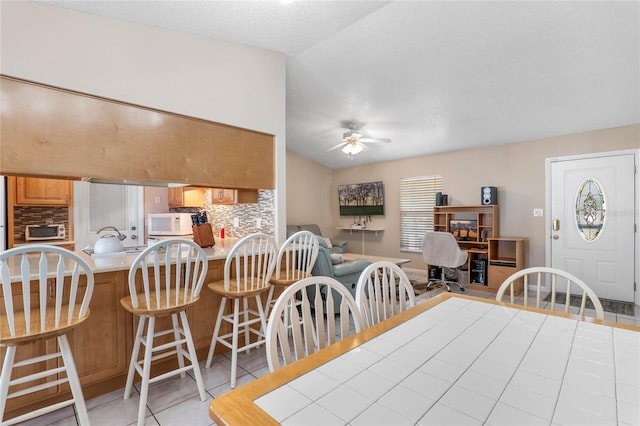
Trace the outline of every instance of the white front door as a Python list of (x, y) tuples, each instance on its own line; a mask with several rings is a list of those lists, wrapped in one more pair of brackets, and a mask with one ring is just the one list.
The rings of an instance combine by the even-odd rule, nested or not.
[(550, 266), (567, 271), (583, 280), (600, 298), (630, 302), (634, 301), (634, 284), (636, 263), (635, 244), (635, 154), (627, 153), (604, 153), (597, 156), (585, 158), (552, 159), (547, 161), (550, 168), (550, 207), (547, 221), (549, 240)]
[(74, 214), (75, 236), (79, 250), (88, 246), (92, 247), (99, 237), (97, 231), (106, 226), (114, 226), (123, 234), (128, 237), (122, 241), (124, 246), (135, 246), (144, 244), (144, 187), (138, 186), (102, 184), (84, 182), (74, 182)]

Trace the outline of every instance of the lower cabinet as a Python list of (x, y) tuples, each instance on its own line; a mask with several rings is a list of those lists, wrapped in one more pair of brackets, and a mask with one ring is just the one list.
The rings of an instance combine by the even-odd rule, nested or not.
[[(6, 410), (9, 415), (5, 415), (5, 419), (8, 417), (14, 417), (30, 410), (22, 407), (32, 406), (42, 401), (47, 401), (59, 394), (61, 388), (56, 385), (44, 389), (37, 392), (14, 398), (7, 400)], [(52, 339), (19, 346), (16, 353), (15, 362), (19, 362), (26, 359), (57, 352), (57, 344), (55, 339)], [(16, 368), (13, 369), (12, 378), (23, 377), (57, 367), (56, 360), (49, 360), (49, 361)], [(42, 384), (47, 382), (56, 380), (58, 376), (52, 376), (42, 379), (37, 383)], [(5, 347), (0, 347), (0, 359), (4, 360), (6, 349)], [(24, 386), (12, 387), (9, 391), (14, 392), (27, 387), (25, 384)], [(36, 382), (31, 382), (27, 385), (35, 384)], [(17, 410), (15, 413), (11, 414), (12, 410)]]
[[(200, 299), (192, 308), (192, 317), (189, 318), (190, 322), (190, 326), (195, 346), (199, 353), (199, 361), (204, 360), (208, 352), (209, 345), (210, 345), (217, 314), (221, 299), (220, 297), (207, 288), (207, 284), (211, 282), (223, 279), (223, 273), (224, 261), (218, 260), (209, 261), (207, 274), (200, 295)], [(218, 348), (218, 352), (227, 348)]]
[[(43, 401), (49, 401), (61, 394), (61, 385), (55, 385), (33, 393), (7, 400), (5, 418), (13, 417), (41, 406), (46, 405)], [(17, 346), (15, 363), (31, 358), (54, 353), (58, 351), (57, 339), (40, 340), (32, 343)], [(25, 366), (14, 368), (12, 372), (12, 379), (24, 377), (58, 367), (58, 359), (50, 360)], [(12, 289), (13, 294), (12, 298), (15, 313), (23, 310), (23, 292), (20, 285), (14, 285)], [(30, 302), (33, 308), (40, 306), (39, 300), (38, 281), (31, 281)], [(11, 387), (10, 392), (15, 392), (35, 384), (43, 384), (57, 380), (57, 374), (36, 381), (29, 382), (23, 386)], [(0, 313), (6, 314), (4, 297), (0, 296)], [(0, 359), (4, 360), (6, 352), (6, 347), (0, 347)], [(48, 285), (53, 285), (50, 281)]]
[[(508, 277), (524, 268), (524, 247), (526, 239), (521, 237), (503, 237), (499, 238), (489, 238), (489, 245), (488, 288), (496, 292)], [(519, 295), (523, 290), (523, 280), (521, 279), (515, 286), (514, 294)]]
[[(120, 302), (121, 298), (128, 295), (128, 270), (94, 274), (94, 291), (90, 305), (90, 314), (87, 320), (70, 332), (68, 336), (86, 400), (124, 387), (138, 318), (125, 311)], [(199, 301), (187, 311), (188, 318), (199, 360), (204, 362), (209, 347), (220, 302), (220, 298), (206, 287), (207, 283), (223, 278), (224, 259), (209, 261), (209, 267)], [(30, 395), (12, 399), (7, 402), (7, 412), (4, 418), (10, 418), (31, 410), (68, 398), (70, 393), (69, 385), (65, 383)], [(29, 357), (55, 352), (57, 345), (55, 338), (18, 347), (16, 360), (25, 359)], [(42, 363), (16, 371), (12, 377), (24, 376), (56, 366), (54, 360), (46, 364)], [(14, 306), (21, 306), (22, 294), (17, 285), (13, 294)], [(154, 374), (163, 370), (168, 370), (173, 359), (154, 368)], [(158, 320), (158, 328), (171, 322), (170, 316)], [(228, 350), (219, 344), (216, 353)], [(33, 290), (32, 301), (37, 302), (37, 294)], [(0, 348), (0, 356), (4, 359), (5, 348)], [(4, 309), (4, 302), (0, 296), (0, 310)], [(80, 288), (83, 292), (87, 284), (81, 283)], [(32, 288), (37, 288), (37, 282), (32, 282)], [(224, 330), (231, 331), (226, 324)]]
[(97, 273), (94, 278), (94, 290), (90, 307), (90, 315), (83, 325), (74, 329), (69, 337), (77, 369), (83, 386), (98, 383), (105, 379), (122, 374), (127, 374), (129, 355), (128, 350), (131, 345), (131, 322), (127, 320), (127, 313), (119, 302), (128, 292), (126, 272)]

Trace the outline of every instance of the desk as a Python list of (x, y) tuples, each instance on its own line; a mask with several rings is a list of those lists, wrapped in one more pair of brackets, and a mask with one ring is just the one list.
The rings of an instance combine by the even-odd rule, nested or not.
[(343, 259), (346, 260), (354, 260), (363, 259), (371, 261), (373, 263), (380, 261), (388, 261), (393, 263), (399, 266), (410, 262), (410, 259), (402, 258), (394, 258), (374, 256), (364, 255), (352, 253), (342, 253)]
[(459, 294), (443, 293), (417, 306), (218, 398), (210, 403), (209, 413), (217, 424), (380, 424), (492, 424), (640, 424), (640, 327), (588, 319), (583, 321), (574, 316), (554, 313)]
[(359, 228), (343, 227), (339, 227), (336, 229), (343, 230), (347, 230), (351, 232), (349, 233), (353, 233), (353, 231), (360, 232), (361, 232), (362, 242), (362, 253), (364, 256), (364, 248), (365, 232), (374, 232), (376, 236), (377, 235), (379, 231), (384, 231), (384, 228)]

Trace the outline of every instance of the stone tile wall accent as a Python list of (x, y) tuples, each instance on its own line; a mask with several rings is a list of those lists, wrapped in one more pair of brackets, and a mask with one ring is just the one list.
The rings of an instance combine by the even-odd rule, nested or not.
[(67, 237), (69, 240), (69, 221), (70, 213), (68, 207), (38, 207), (14, 206), (14, 226), (13, 230), (14, 236), (14, 241), (21, 242), (25, 240), (25, 225), (52, 224), (64, 224)]
[[(242, 237), (255, 232), (262, 232), (268, 235), (275, 236), (275, 199), (275, 191), (271, 190), (262, 190), (258, 191), (258, 202), (251, 204), (217, 205), (211, 203), (211, 191), (206, 189), (204, 197), (204, 209), (208, 212), (209, 221), (212, 225), (215, 237), (219, 239), (219, 230), (221, 225), (224, 225), (225, 231), (225, 236), (232, 237)], [(196, 212), (200, 209), (188, 208), (171, 208), (172, 212)], [(239, 222), (239, 226), (234, 228), (233, 224), (234, 218), (238, 218)], [(261, 221), (261, 228), (257, 229), (257, 220), (259, 217)]]

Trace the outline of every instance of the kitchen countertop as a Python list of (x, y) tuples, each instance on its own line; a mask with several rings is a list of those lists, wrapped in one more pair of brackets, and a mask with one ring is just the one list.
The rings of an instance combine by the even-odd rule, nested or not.
[[(89, 255), (80, 250), (74, 252), (87, 262), (94, 274), (119, 271), (128, 270), (137, 256), (137, 253), (110, 253)], [(239, 239), (237, 238), (227, 238), (223, 239), (216, 239), (214, 247), (204, 248), (208, 260), (222, 260), (226, 259), (227, 255)], [(9, 265), (12, 283), (20, 280), (20, 274), (19, 259), (13, 258)], [(32, 271), (37, 271), (37, 257), (34, 256), (31, 265)], [(50, 275), (54, 277), (55, 266), (55, 262), (49, 262)], [(31, 279), (38, 279), (38, 274), (31, 274)], [(69, 273), (71, 267), (68, 268)]]
[(14, 247), (22, 246), (27, 245), (41, 244), (50, 245), (66, 245), (75, 244), (78, 242), (74, 240), (57, 240), (35, 241), (26, 241), (20, 240), (19, 242), (17, 239), (14, 243)]

